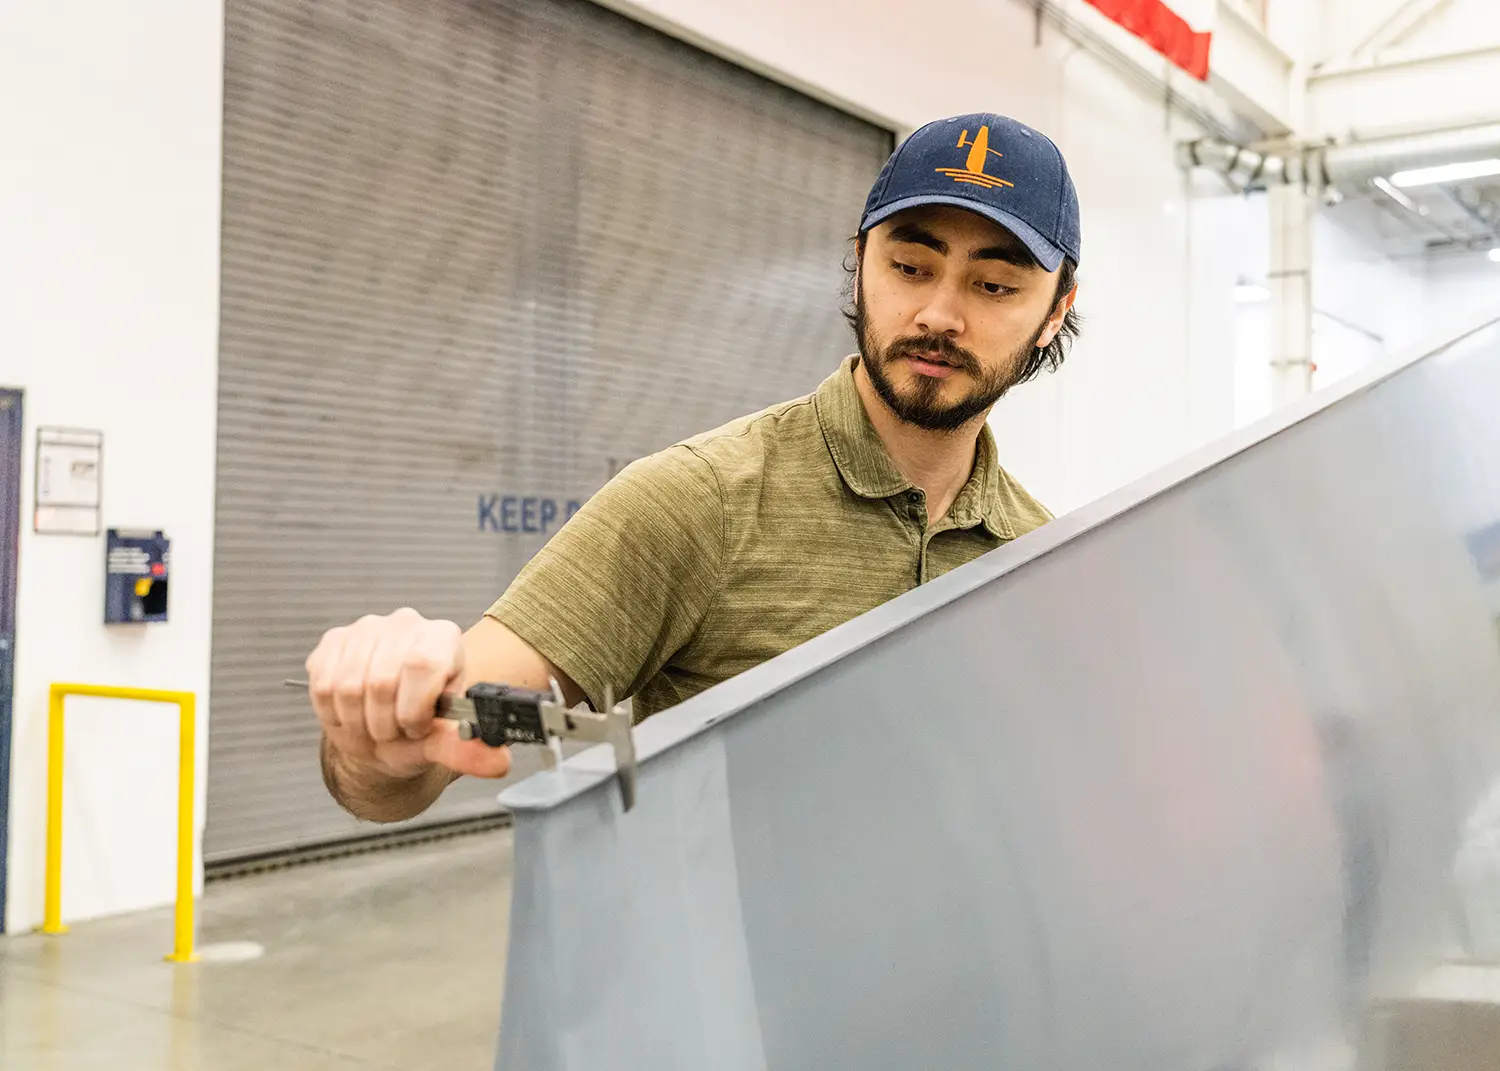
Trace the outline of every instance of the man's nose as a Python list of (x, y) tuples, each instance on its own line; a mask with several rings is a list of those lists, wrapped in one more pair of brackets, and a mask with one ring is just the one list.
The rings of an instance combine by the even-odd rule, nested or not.
[(946, 336), (952, 338), (962, 333), (964, 326), (957, 295), (948, 287), (939, 287), (933, 289), (929, 302), (916, 314), (916, 325), (926, 333)]

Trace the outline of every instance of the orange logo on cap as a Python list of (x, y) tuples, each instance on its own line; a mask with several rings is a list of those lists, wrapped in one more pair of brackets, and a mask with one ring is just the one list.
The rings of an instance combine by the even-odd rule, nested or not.
[(1002, 153), (988, 148), (989, 133), (987, 126), (980, 126), (972, 142), (968, 140), (968, 130), (962, 130), (956, 148), (971, 147), (966, 160), (964, 168), (937, 168), (937, 172), (948, 176), (958, 183), (972, 184), (992, 189), (1002, 187), (1013, 187), (1014, 183), (986, 174), (983, 168), (990, 153), (1002, 158)]

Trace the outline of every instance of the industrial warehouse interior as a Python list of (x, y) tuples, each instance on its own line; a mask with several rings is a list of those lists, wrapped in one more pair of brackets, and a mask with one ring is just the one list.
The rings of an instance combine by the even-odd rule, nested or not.
[(537, 0), (61, 0), (8, 4), (0, 18), (0, 1061), (3, 1071), (428, 1069), (448, 1071), (914, 1071), (1492, 1071), (1500, 1067), (1500, 4), (1487, 0)]

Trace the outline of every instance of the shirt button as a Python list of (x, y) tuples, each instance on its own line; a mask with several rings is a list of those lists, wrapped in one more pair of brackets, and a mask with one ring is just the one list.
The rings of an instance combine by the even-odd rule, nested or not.
[(919, 490), (913, 490), (908, 493), (908, 500), (915, 505), (921, 503), (923, 498), (923, 492)]

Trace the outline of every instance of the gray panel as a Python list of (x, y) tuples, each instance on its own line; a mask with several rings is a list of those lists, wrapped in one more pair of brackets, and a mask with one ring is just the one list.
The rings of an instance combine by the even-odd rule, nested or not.
[(1500, 425), (1500, 320), (1316, 398), (920, 588), (642, 724), (638, 805), (624, 815), (598, 749), (512, 787), (501, 798), (516, 814), (516, 875), (498, 1066), (506, 1071), (996, 1069), (1188, 1071), (1351, 1066), (1325, 1057), (1336, 1040), (1364, 1036), (1372, 997), (1406, 994), (1445, 953), (1455, 927), (1453, 869), (1467, 823), (1500, 776)]
[[(488, 527), (540, 528), (544, 509), (562, 515), (630, 460), (741, 414), (813, 389), (850, 344), (838, 311), (841, 259), (869, 184), (890, 148), (889, 135), (580, 0), (229, 0), (227, 11), (222, 317), (212, 707), (205, 856), (212, 861), (343, 837), (359, 828), (325, 797), (315, 763), (316, 728), (303, 700), (278, 688), (327, 627), (403, 605), (464, 623), (476, 618), (546, 537)], [(494, 784), (458, 784), (423, 822), (496, 809)]]

